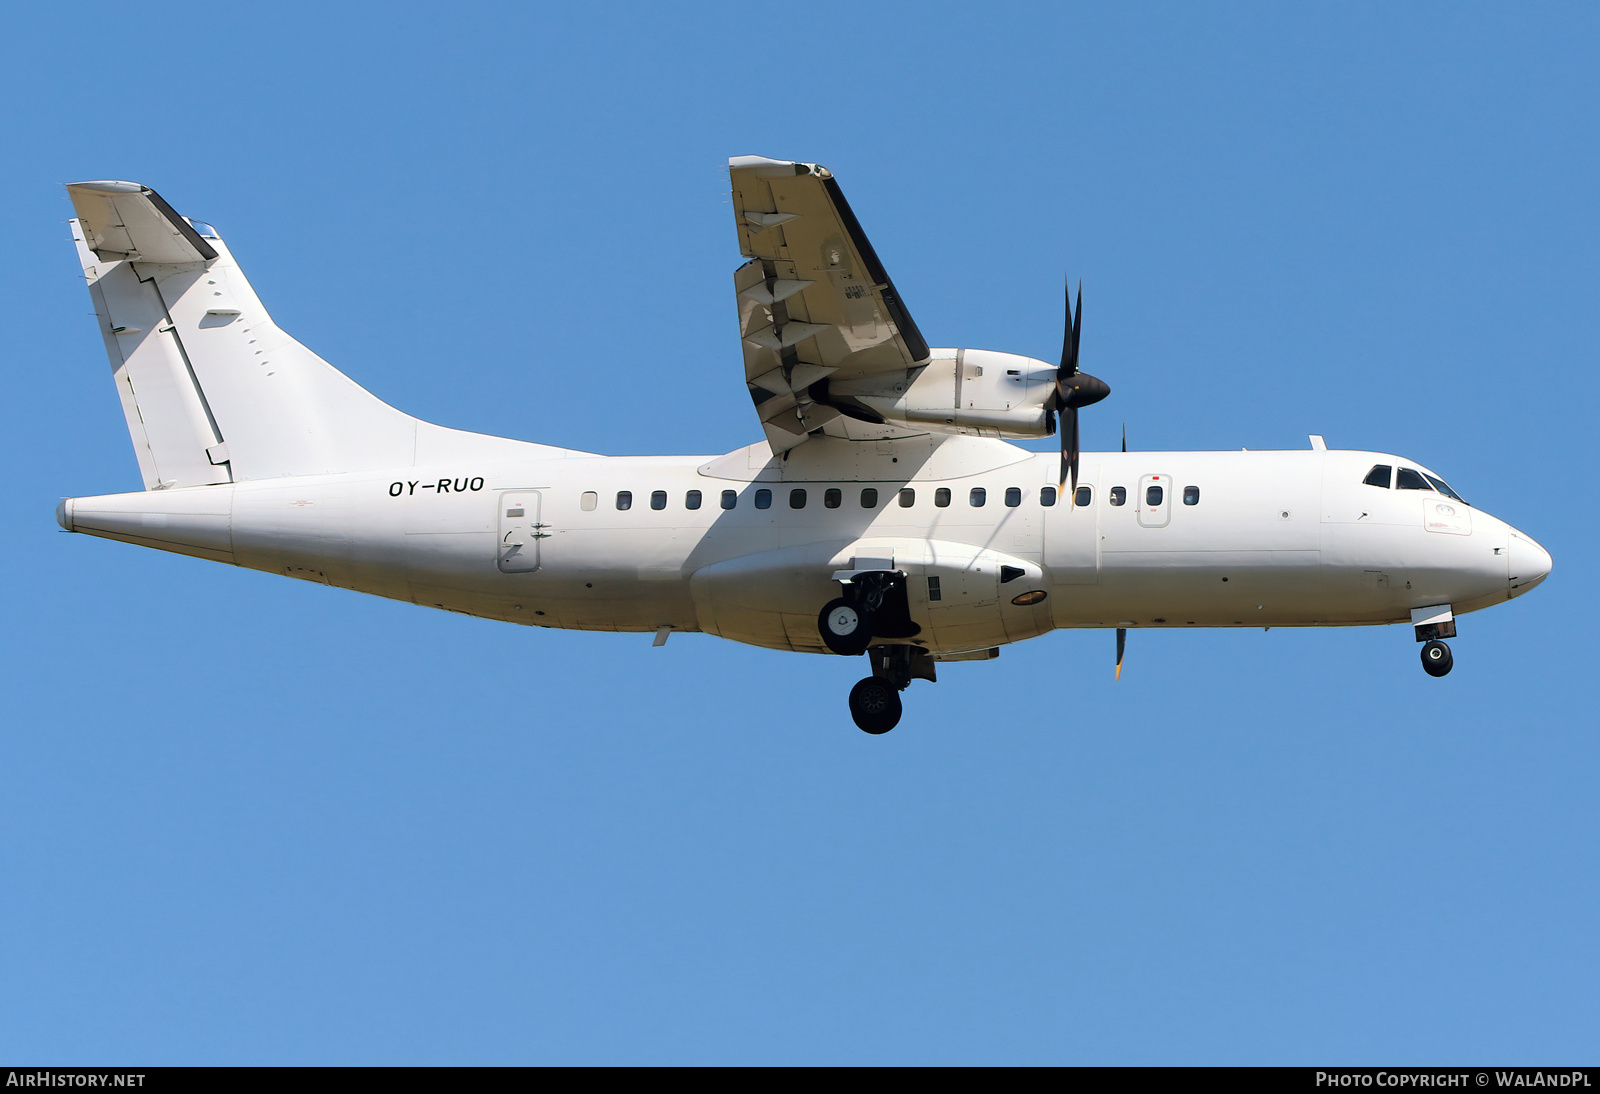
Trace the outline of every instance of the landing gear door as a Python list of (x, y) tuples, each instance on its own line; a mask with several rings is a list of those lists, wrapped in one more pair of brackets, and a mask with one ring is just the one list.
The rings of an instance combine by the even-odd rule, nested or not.
[(536, 571), (540, 564), (540, 541), (549, 536), (545, 525), (540, 522), (541, 494), (538, 490), (504, 491), (500, 496), (498, 527), (499, 534), (498, 555), (498, 569), (507, 573)]

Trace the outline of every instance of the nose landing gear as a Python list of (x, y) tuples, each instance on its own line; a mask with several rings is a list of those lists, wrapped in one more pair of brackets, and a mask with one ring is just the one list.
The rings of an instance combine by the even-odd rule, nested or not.
[(1431, 640), (1425, 643), (1421, 651), (1421, 658), (1424, 670), (1432, 677), (1442, 677), (1450, 672), (1453, 664), (1453, 655), (1445, 641)]
[(1453, 664), (1453, 658), (1450, 648), (1441, 640), (1456, 637), (1457, 631), (1452, 607), (1447, 604), (1412, 609), (1411, 615), (1416, 641), (1424, 643), (1420, 653), (1424, 670), (1432, 677), (1442, 677), (1450, 672)]

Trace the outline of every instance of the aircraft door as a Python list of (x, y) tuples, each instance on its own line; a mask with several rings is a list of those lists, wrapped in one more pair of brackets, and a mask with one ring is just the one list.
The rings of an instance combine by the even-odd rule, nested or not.
[(1171, 508), (1174, 502), (1171, 476), (1165, 475), (1146, 475), (1141, 477), (1135, 501), (1139, 524), (1143, 527), (1152, 528), (1166, 527), (1170, 520)]
[(499, 507), (499, 522), (498, 569), (507, 573), (536, 571), (540, 564), (540, 541), (548, 537), (547, 526), (540, 522), (541, 493), (535, 490), (501, 492)]

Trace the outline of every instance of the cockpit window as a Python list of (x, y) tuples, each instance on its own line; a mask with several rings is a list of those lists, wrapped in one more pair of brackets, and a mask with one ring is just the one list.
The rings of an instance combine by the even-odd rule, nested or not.
[(1412, 469), (1403, 467), (1398, 469), (1396, 480), (1396, 489), (1407, 490), (1427, 490), (1431, 489), (1428, 483), (1420, 473)]
[(1375, 465), (1362, 481), (1365, 484), (1388, 489), (1391, 483), (1392, 465)]
[(1469, 504), (1449, 487), (1444, 481), (1432, 475), (1425, 474), (1425, 478), (1437, 491), (1446, 496), (1463, 504)]

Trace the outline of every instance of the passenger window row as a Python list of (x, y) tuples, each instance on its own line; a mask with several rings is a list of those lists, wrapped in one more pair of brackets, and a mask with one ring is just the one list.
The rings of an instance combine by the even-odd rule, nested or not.
[[(807, 508), (808, 489), (796, 487), (788, 490), (788, 507), (797, 510)], [(879, 489), (868, 487), (859, 491), (859, 507), (866, 509), (878, 508)], [(823, 505), (831, 510), (843, 506), (843, 491), (837, 487), (823, 490)], [(753, 491), (752, 501), (756, 509), (764, 509), (772, 507), (773, 491), (767, 487)], [(902, 508), (910, 508), (916, 504), (916, 488), (906, 487), (895, 492), (896, 504)], [(985, 487), (972, 487), (968, 492), (969, 507), (980, 508), (987, 504), (988, 493)], [(1014, 508), (1022, 505), (1023, 491), (1018, 487), (1007, 487), (1003, 495), (1004, 506)], [(933, 491), (934, 506), (944, 509), (952, 504), (952, 490), (941, 486)], [(615, 508), (620, 511), (632, 510), (634, 502), (633, 491), (621, 490), (615, 496)], [(1092, 501), (1092, 488), (1086, 485), (1077, 487), (1073, 500), (1075, 507), (1087, 507)], [(684, 509), (699, 510), (704, 502), (701, 490), (688, 490), (684, 497)], [(585, 512), (597, 510), (599, 494), (595, 491), (585, 491), (580, 496), (580, 508)], [(720, 503), (722, 509), (731, 510), (737, 507), (739, 492), (732, 489), (721, 490)], [(1053, 507), (1057, 502), (1057, 488), (1045, 485), (1039, 492), (1040, 506)], [(668, 506), (668, 492), (656, 489), (649, 496), (650, 509), (663, 510)], [(1113, 504), (1122, 504), (1117, 499), (1113, 491)]]

